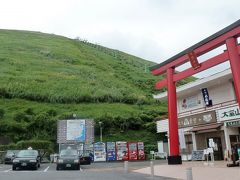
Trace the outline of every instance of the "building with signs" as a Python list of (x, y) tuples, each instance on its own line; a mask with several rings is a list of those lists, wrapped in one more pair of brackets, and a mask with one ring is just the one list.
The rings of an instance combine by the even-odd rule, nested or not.
[[(183, 159), (190, 158), (193, 150), (202, 150), (209, 147), (209, 141), (214, 141), (214, 155), (216, 160), (222, 160), (227, 152), (231, 153), (233, 143), (240, 142), (240, 110), (236, 98), (232, 77), (232, 73), (230, 69), (224, 71), (202, 79), (200, 79), (185, 85), (177, 88), (177, 105), (178, 119), (179, 137), (181, 152)], [(157, 133), (168, 133), (168, 120), (161, 120), (157, 122)], [(154, 96), (155, 99), (162, 101), (167, 100), (167, 92)]]

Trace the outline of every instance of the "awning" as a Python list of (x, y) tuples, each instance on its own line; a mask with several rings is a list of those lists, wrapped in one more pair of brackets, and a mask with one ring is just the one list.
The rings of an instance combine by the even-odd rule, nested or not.
[[(180, 128), (184, 130), (183, 131), (185, 135), (191, 133), (191, 131), (193, 127), (187, 127), (183, 128)], [(180, 130), (180, 129), (179, 128), (179, 130)]]
[(204, 131), (208, 130), (212, 130), (216, 129), (216, 130), (222, 126), (224, 124), (219, 123), (217, 124), (212, 124), (201, 126), (195, 127), (190, 130), (191, 132)]

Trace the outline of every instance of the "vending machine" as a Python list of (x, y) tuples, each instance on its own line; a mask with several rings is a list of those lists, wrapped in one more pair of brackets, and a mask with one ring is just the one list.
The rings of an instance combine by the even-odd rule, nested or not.
[(96, 142), (98, 143), (94, 143), (94, 162), (101, 161), (106, 161), (106, 152), (105, 143), (101, 142)]
[(128, 142), (128, 147), (129, 151), (128, 152), (129, 156), (129, 160), (137, 160), (138, 158), (138, 147), (137, 149), (138, 143), (136, 142)]
[(116, 148), (117, 156), (117, 160), (125, 160), (125, 161), (129, 159), (128, 156), (128, 151), (127, 142), (122, 141), (118, 141), (117, 143), (116, 141)]
[(106, 146), (107, 152), (107, 161), (115, 161), (116, 159), (116, 146), (115, 142), (107, 142), (107, 148)]
[(145, 156), (144, 147), (144, 143), (142, 142), (138, 142), (138, 160), (145, 160)]

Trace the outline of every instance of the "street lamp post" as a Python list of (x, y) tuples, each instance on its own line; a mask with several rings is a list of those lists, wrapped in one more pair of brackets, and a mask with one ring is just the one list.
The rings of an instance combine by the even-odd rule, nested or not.
[(100, 133), (100, 142), (102, 142), (102, 123), (103, 122), (99, 121)]

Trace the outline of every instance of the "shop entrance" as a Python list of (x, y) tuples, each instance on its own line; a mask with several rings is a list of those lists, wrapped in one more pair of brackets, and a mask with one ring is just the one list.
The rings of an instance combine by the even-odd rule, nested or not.
[(219, 137), (213, 137), (211, 138), (207, 138), (207, 145), (209, 148), (209, 139), (213, 139), (215, 146), (213, 149), (214, 151), (214, 160), (223, 160), (223, 154), (222, 147), (221, 138)]

